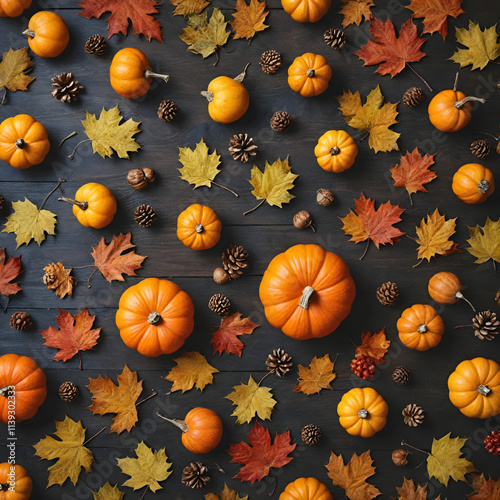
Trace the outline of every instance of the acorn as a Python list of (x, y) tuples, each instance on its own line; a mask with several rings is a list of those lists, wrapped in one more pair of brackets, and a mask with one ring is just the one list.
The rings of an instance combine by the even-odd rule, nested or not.
[(141, 190), (145, 189), (150, 182), (154, 182), (156, 177), (155, 171), (153, 169), (145, 167), (146, 168), (138, 168), (130, 170), (127, 175), (127, 181), (133, 188), (137, 190)]
[(308, 211), (303, 210), (299, 212), (293, 217), (293, 223), (296, 228), (300, 229), (304, 229), (310, 226), (314, 233), (316, 231), (315, 226), (313, 223), (310, 215)]

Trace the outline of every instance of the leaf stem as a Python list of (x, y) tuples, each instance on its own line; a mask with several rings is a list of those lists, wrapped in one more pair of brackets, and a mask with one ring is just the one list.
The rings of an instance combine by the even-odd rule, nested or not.
[(456, 73), (453, 89), (454, 92), (456, 92), (458, 83), (459, 74), (458, 70)]
[(272, 489), (270, 493), (269, 492), (269, 496), (272, 496), (274, 493), (276, 489), (277, 485), (277, 479), (276, 475), (273, 474), (274, 482), (274, 484)]
[(424, 259), (420, 259), (416, 264), (412, 266), (412, 268), (416, 268), (417, 267), (422, 263)]
[(368, 131), (360, 137), (356, 142), (359, 143), (363, 141), (363, 140), (367, 138), (370, 133), (370, 131)]
[(370, 238), (369, 240), (368, 238), (367, 243), (365, 250), (363, 254), (359, 259), (360, 260), (362, 260), (365, 256), (368, 250), (369, 244), (370, 242)]
[(215, 52), (216, 58), (216, 62), (212, 65), (215, 66), (219, 63), (219, 57), (218, 48), (220, 47), (216, 48)]
[(140, 500), (143, 500), (149, 488), (149, 487), (147, 484), (143, 493), (140, 498)]
[(79, 370), (82, 371), (83, 367), (82, 355), (82, 351), (80, 349), (79, 354), (79, 359), (80, 361), (79, 366)]
[(95, 264), (91, 264), (89, 265), (74, 267), (71, 269), (83, 269), (91, 267), (96, 267)]
[(498, 142), (499, 141), (499, 137), (487, 132), (482, 131), (477, 133), (481, 133), (489, 136), (493, 138)]
[(68, 157), (71, 160), (73, 160), (76, 153), (77, 148), (82, 144), (86, 142), (90, 141), (92, 140), (88, 138), (88, 139), (83, 140), (78, 143), (75, 147), (73, 151)]
[(231, 193), (236, 197), (239, 197), (239, 195), (235, 192), (229, 188), (219, 184), (216, 182), (212, 180), (211, 182), (215, 185), (230, 192)]
[(59, 177), (57, 186), (50, 191), (50, 192), (45, 198), (42, 202), (39, 208), (39, 211), (41, 211), (45, 203), (48, 199), (60, 186), (62, 182), (66, 182), (65, 179), (62, 179), (60, 178)]
[(106, 428), (107, 427), (104, 427), (95, 434), (85, 441), (82, 445), (83, 446), (85, 446), (87, 444), (96, 437), (103, 432)]
[(77, 135), (77, 133), (78, 132), (74, 131), (67, 136), (63, 138), (60, 142), (58, 146), (58, 149), (61, 148), (61, 147), (65, 141)]
[(246, 215), (254, 211), (258, 208), (265, 202), (265, 198), (263, 199), (262, 199), (260, 203), (253, 208), (243, 213), (243, 215)]
[(401, 445), (403, 446), (407, 446), (425, 454), (430, 455), (432, 454), (428, 452), (419, 448), (413, 446), (407, 443), (403, 440), (401, 440)]
[(91, 287), (90, 282), (90, 280), (93, 275), (98, 269), (98, 268), (96, 265), (93, 270), (89, 276), (88, 279), (88, 289), (92, 288)]
[(467, 327), (473, 327), (473, 325), (472, 324), (468, 324), (466, 325), (458, 325), (453, 328), (455, 329)]
[(414, 70), (410, 64), (406, 62), (406, 66), (408, 66), (415, 75), (419, 77), (431, 92), (433, 92), (433, 90), (431, 86), (429, 84), (419, 73)]
[(5, 105), (7, 101), (6, 99), (6, 95), (7, 89), (4, 85), (3, 89), (4, 89), (3, 97), (1, 103), (3, 105)]
[(153, 389), (152, 392), (153, 393), (144, 399), (135, 404), (136, 407), (140, 405), (145, 402), (154, 397), (158, 394), (156, 390)]
[(455, 298), (456, 297), (463, 300), (467, 303), (468, 303), (471, 308), (472, 308), (475, 313), (477, 312), (475, 308), (469, 300), (459, 291), (455, 294)]
[(264, 375), (260, 380), (257, 385), (257, 387), (260, 387), (261, 383), (265, 380), (264, 379), (270, 375), (271, 375), (272, 371), (271, 373), (270, 371)]

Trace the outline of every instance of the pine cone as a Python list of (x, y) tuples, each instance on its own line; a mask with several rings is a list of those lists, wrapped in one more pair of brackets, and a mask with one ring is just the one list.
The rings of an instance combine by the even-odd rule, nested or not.
[(266, 365), (269, 372), (274, 373), (280, 377), (284, 376), (287, 373), (291, 370), (293, 364), (292, 359), (285, 351), (280, 348), (274, 350), (268, 357), (266, 361)]
[(404, 423), (411, 427), (416, 427), (421, 424), (424, 420), (425, 414), (423, 408), (415, 404), (409, 404), (403, 409), (402, 414), (404, 418)]
[(0, 196), (0, 212), (4, 212), (3, 211), (5, 208), (6, 203), (5, 199), (1, 194)]
[(423, 97), (423, 93), (422, 89), (416, 87), (412, 87), (407, 89), (403, 96), (402, 100), (404, 105), (411, 108), (417, 106), (421, 101)]
[(99, 34), (97, 34), (90, 37), (87, 41), (85, 45), (85, 51), (90, 54), (94, 56), (99, 56), (103, 55), (106, 49), (106, 39)]
[(209, 471), (208, 467), (200, 462), (192, 462), (182, 470), (182, 482), (193, 489), (197, 488), (201, 488), (205, 486), (210, 480)]
[(290, 113), (283, 111), (278, 111), (273, 114), (271, 118), (270, 123), (272, 129), (277, 132), (283, 132), (289, 129), (290, 125), (291, 127), (292, 119)]
[(260, 60), (260, 64), (263, 71), (268, 74), (273, 74), (279, 69), (282, 64), (282, 58), (280, 54), (275, 50), (268, 50), (263, 53)]
[(396, 284), (391, 282), (386, 282), (379, 286), (376, 291), (376, 296), (378, 300), (382, 305), (389, 306), (395, 305), (399, 297), (399, 290)]
[(15, 312), (10, 319), (10, 325), (13, 329), (21, 331), (26, 331), (30, 329), (33, 325), (32, 320), (30, 316), (27, 312)]
[(410, 372), (405, 366), (401, 365), (399, 365), (393, 370), (392, 375), (392, 380), (396, 383), (400, 385), (407, 385), (410, 383), (411, 377)]
[(51, 93), (52, 97), (58, 99), (62, 102), (69, 102), (77, 100), (78, 94), (84, 87), (77, 81), (72, 73), (66, 73), (64, 72), (52, 78), (52, 86), (54, 89)]
[(144, 204), (138, 207), (137, 207), (134, 213), (134, 219), (140, 226), (145, 227), (149, 227), (156, 221), (157, 217), (154, 208), (146, 204)]
[(334, 28), (330, 28), (324, 32), (324, 39), (326, 44), (337, 50), (342, 48), (346, 41), (346, 36), (344, 32), (340, 29)]
[(222, 256), (222, 260), (223, 266), (229, 275), (230, 279), (236, 279), (240, 277), (243, 272), (248, 266), (247, 257), (248, 259), (248, 252), (241, 246), (235, 245), (231, 245), (223, 251)]
[(163, 100), (160, 104), (158, 108), (157, 114), (160, 119), (167, 122), (173, 121), (178, 111), (178, 108), (173, 101), (169, 100)]
[(74, 401), (77, 397), (79, 393), (78, 387), (72, 382), (65, 382), (59, 387), (58, 394), (63, 402), (70, 402)]
[(475, 336), (482, 340), (493, 340), (499, 332), (500, 328), (500, 320), (497, 319), (496, 313), (488, 310), (486, 311), (480, 312), (475, 315), (472, 321), (472, 324), (474, 331)]
[(322, 435), (321, 429), (317, 426), (313, 424), (308, 424), (302, 428), (301, 433), (301, 437), (304, 442), (309, 445), (314, 445), (318, 443)]
[(256, 151), (258, 148), (258, 146), (254, 144), (253, 138), (251, 138), (246, 134), (237, 134), (232, 136), (229, 142), (229, 151), (232, 155), (233, 159), (241, 161), (247, 163), (250, 157), (256, 155)]
[(230, 314), (231, 308), (231, 304), (229, 299), (223, 294), (217, 293), (212, 296), (209, 301), (208, 305), (209, 309), (218, 314), (222, 316), (226, 316)]
[(491, 145), (487, 139), (479, 139), (472, 142), (470, 146), (470, 150), (473, 155), (481, 159), (485, 159), (490, 155), (491, 151)]

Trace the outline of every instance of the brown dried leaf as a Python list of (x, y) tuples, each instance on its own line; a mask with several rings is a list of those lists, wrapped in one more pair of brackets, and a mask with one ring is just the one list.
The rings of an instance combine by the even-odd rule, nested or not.
[(491, 500), (500, 498), (500, 479), (495, 481), (490, 476), (487, 481), (484, 474), (473, 474), (473, 480), (471, 485), (474, 490), (471, 494), (467, 495), (467, 499), (472, 500)]
[(251, 321), (250, 318), (242, 318), (242, 314), (237, 312), (222, 319), (220, 327), (212, 336), (211, 342), (213, 345), (213, 356), (217, 351), (220, 355), (223, 352), (236, 354), (241, 357), (242, 352), (244, 345), (238, 337), (241, 335), (246, 335), (250, 334), (259, 326)]
[(237, 491), (230, 489), (225, 483), (223, 491), (220, 494), (220, 498), (217, 494), (209, 493), (205, 495), (205, 500), (248, 500), (248, 496), (240, 497)]
[(423, 487), (417, 484), (415, 485), (414, 481), (405, 478), (402, 486), (396, 488), (398, 493), (398, 500), (427, 500), (427, 482)]
[(195, 351), (191, 352), (184, 352), (181, 357), (175, 359), (177, 366), (171, 369), (164, 379), (174, 382), (169, 392), (174, 392), (179, 390), (183, 393), (195, 387), (201, 391), (208, 385), (213, 383), (213, 374), (220, 372), (208, 363), (205, 356)]
[(308, 367), (305, 367), (301, 365), (298, 366), (299, 382), (292, 392), (301, 392), (307, 395), (318, 393), (323, 389), (332, 389), (330, 383), (336, 378), (336, 374), (333, 373), (334, 366), (334, 362), (331, 361), (328, 354), (320, 358), (314, 357)]
[(44, 268), (45, 273), (54, 275), (55, 279), (52, 283), (47, 285), (48, 290), (54, 290), (55, 294), (62, 299), (67, 295), (71, 296), (74, 286), (75, 280), (70, 274), (73, 269), (65, 269), (61, 261), (57, 263), (51, 263)]
[(205, 0), (170, 0), (172, 4), (176, 6), (173, 15), (179, 15), (188, 16), (194, 14), (200, 14), (209, 4), (209, 2)]
[(26, 46), (25, 48), (14, 50), (11, 47), (8, 52), (3, 52), (3, 59), (0, 65), (0, 89), (7, 89), (14, 92), (18, 90), (28, 90), (28, 85), (36, 79), (29, 76), (24, 72), (33, 67), (33, 63), (28, 54)]
[(265, 19), (269, 12), (265, 12), (266, 4), (265, 0), (261, 2), (257, 0), (250, 0), (250, 4), (248, 6), (245, 0), (237, 0), (236, 5), (236, 12), (232, 14), (235, 20), (228, 22), (235, 31), (234, 39), (244, 38), (250, 40), (258, 31), (262, 31), (270, 26), (264, 24)]
[(386, 362), (384, 356), (387, 352), (391, 342), (386, 338), (385, 331), (385, 326), (382, 329), (372, 334), (368, 331), (363, 332), (361, 336), (362, 340), (362, 344), (355, 349), (355, 356), (363, 356), (361, 355), (369, 356), (375, 364), (381, 364)]
[(342, 25), (344, 28), (351, 24), (359, 25), (361, 22), (369, 20), (371, 16), (370, 8), (376, 4), (371, 0), (342, 0), (343, 7), (340, 12), (344, 17), (342, 23)]
[(410, 4), (406, 7), (414, 12), (414, 18), (423, 18), (424, 28), (422, 33), (430, 33), (439, 32), (444, 39), (448, 33), (447, 22), (448, 16), (455, 18), (466, 12), (461, 8), (462, 0), (412, 0)]
[(5, 263), (5, 248), (0, 248), (0, 293), (7, 296), (18, 293), (21, 289), (17, 283), (11, 283), (11, 281), (17, 278), (23, 271), (21, 267), (21, 256), (14, 258), (11, 255)]

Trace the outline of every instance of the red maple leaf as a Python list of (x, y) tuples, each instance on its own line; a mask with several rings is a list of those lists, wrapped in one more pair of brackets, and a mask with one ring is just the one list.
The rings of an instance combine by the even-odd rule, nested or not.
[(235, 444), (230, 444), (228, 451), (232, 458), (231, 462), (238, 463), (244, 465), (234, 478), (239, 478), (243, 481), (250, 481), (253, 483), (260, 480), (269, 474), (271, 467), (280, 468), (290, 462), (294, 458), (287, 455), (295, 449), (296, 444), (291, 445), (291, 439), (289, 430), (281, 434), (276, 433), (273, 445), (271, 442), (270, 432), (257, 422), (251, 429), (247, 439), (250, 444), (243, 442)]
[(153, 38), (162, 42), (162, 33), (160, 23), (151, 15), (159, 12), (155, 7), (160, 3), (156, 0), (83, 0), (77, 3), (83, 10), (78, 14), (90, 20), (93, 17), (99, 18), (104, 12), (112, 12), (107, 21), (108, 25), (109, 39), (112, 35), (121, 33), (126, 37), (130, 18), (133, 28), (133, 33), (137, 35), (143, 34), (149, 42)]
[(5, 263), (5, 248), (0, 248), (0, 293), (7, 296), (9, 295), (18, 293), (21, 289), (17, 283), (10, 283), (15, 278), (24, 271), (21, 268), (21, 256), (14, 258), (11, 255)]
[(92, 349), (97, 343), (100, 333), (101, 328), (91, 329), (95, 318), (89, 314), (88, 310), (84, 308), (73, 317), (70, 312), (59, 309), (59, 314), (56, 319), (59, 330), (51, 326), (46, 330), (41, 330), (40, 332), (46, 341), (44, 345), (60, 349), (58, 353), (54, 356), (53, 360), (58, 360), (67, 361), (80, 351)]
[(251, 321), (250, 318), (241, 318), (242, 314), (237, 312), (229, 316), (222, 319), (219, 329), (214, 334), (213, 332), (211, 343), (214, 344), (213, 351), (213, 356), (218, 351), (220, 355), (223, 352), (236, 354), (241, 357), (241, 355), (244, 345), (238, 338), (238, 336), (251, 334), (255, 328), (259, 326)]
[(364, 66), (380, 64), (375, 73), (383, 75), (389, 74), (393, 77), (404, 69), (409, 62), (415, 62), (427, 55), (419, 49), (426, 40), (417, 36), (417, 29), (411, 18), (402, 25), (397, 39), (394, 24), (389, 19), (385, 22), (372, 16), (370, 23), (370, 32), (374, 41), (370, 41), (358, 51), (354, 52), (359, 58), (364, 60)]
[(439, 32), (444, 39), (448, 35), (447, 20), (448, 15), (454, 18), (466, 12), (461, 8), (462, 0), (412, 0), (412, 2), (406, 7), (414, 12), (414, 18), (423, 18), (424, 28), (423, 33), (428, 33)]

